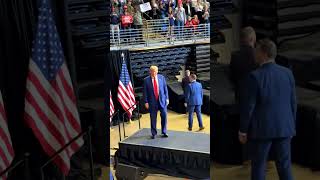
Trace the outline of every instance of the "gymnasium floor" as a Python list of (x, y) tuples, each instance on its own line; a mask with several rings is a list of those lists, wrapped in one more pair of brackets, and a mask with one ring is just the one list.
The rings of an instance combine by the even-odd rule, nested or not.
[[(212, 169), (211, 167), (211, 179), (216, 180), (246, 180), (250, 179), (250, 167), (238, 166), (230, 166), (226, 165), (214, 164)], [(295, 164), (293, 166), (293, 171), (294, 179), (297, 180), (319, 180), (320, 178), (320, 172), (313, 172), (309, 169)], [(267, 176), (266, 180), (274, 180), (278, 179), (276, 168), (274, 163), (272, 163), (270, 168), (267, 172)]]

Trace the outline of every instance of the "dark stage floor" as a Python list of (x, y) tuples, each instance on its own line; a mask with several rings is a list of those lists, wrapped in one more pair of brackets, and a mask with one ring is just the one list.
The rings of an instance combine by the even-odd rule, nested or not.
[[(167, 132), (169, 136), (168, 138), (161, 138), (159, 134), (155, 139), (150, 139), (151, 133), (149, 128), (143, 128), (131, 136), (124, 140), (119, 143), (122, 144), (127, 144), (141, 146), (154, 147), (181, 151), (185, 151), (199, 153), (206, 154), (210, 155), (210, 136), (209, 134), (193, 132), (170, 131), (170, 130)], [(158, 133), (162, 131), (158, 130)]]

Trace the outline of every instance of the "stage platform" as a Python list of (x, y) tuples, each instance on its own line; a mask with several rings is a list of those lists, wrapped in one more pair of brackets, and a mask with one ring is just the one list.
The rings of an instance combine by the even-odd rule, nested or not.
[[(119, 149), (116, 153), (116, 158), (118, 163), (121, 163), (135, 166), (146, 169), (150, 173), (159, 173), (172, 176), (189, 178), (194, 179), (206, 179), (210, 177), (210, 135), (205, 133), (197, 132), (168, 131), (169, 138), (163, 138), (159, 135), (154, 139), (150, 139), (151, 133), (150, 128), (141, 129), (131, 136), (119, 143)], [(158, 133), (162, 131), (159, 129)]]

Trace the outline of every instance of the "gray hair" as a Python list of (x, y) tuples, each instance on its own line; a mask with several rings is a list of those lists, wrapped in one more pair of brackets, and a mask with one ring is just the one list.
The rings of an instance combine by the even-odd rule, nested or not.
[(277, 54), (277, 47), (275, 43), (269, 39), (262, 39), (257, 42), (257, 44), (256, 48), (265, 53), (266, 53), (269, 58), (274, 59), (276, 58)]
[(240, 40), (243, 42), (248, 43), (251, 39), (255, 38), (256, 34), (254, 29), (250, 26), (243, 28), (240, 33)]

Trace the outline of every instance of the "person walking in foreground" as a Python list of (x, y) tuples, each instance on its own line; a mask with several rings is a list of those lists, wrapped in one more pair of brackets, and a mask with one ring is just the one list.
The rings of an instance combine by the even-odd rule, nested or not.
[(258, 41), (255, 52), (256, 60), (260, 67), (256, 70), (250, 73), (247, 82), (247, 88), (244, 94), (244, 100), (240, 105), (240, 122), (239, 139), (242, 144), (249, 143), (249, 148), (251, 163), (251, 180), (265, 180), (265, 175), (266, 161), (268, 157), (269, 151), (273, 151), (275, 158), (278, 174), (281, 180), (293, 180), (291, 165), (291, 139), (296, 133), (295, 127), (297, 104), (296, 106), (295, 81), (292, 72), (288, 69), (273, 63), (277, 53), (277, 47), (271, 40), (266, 39)]
[(150, 111), (151, 127), (151, 134), (152, 134), (151, 138), (154, 139), (157, 134), (156, 123), (157, 125), (157, 116), (159, 110), (160, 112), (161, 119), (162, 137), (168, 138), (167, 131), (167, 107), (169, 103), (169, 99), (167, 86), (165, 78), (163, 75), (158, 74), (158, 67), (156, 66), (151, 66), (150, 69), (150, 76), (146, 77), (144, 80), (144, 92), (145, 108)]
[(188, 121), (188, 130), (191, 131), (192, 131), (193, 121), (193, 114), (195, 110), (197, 117), (199, 125), (199, 130), (203, 130), (204, 128), (202, 121), (201, 108), (203, 101), (203, 91), (201, 83), (197, 82), (196, 81), (197, 77), (195, 74), (191, 74), (190, 77), (190, 84), (186, 87), (185, 106), (187, 106), (189, 116)]

